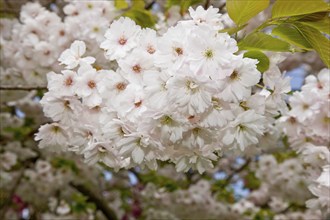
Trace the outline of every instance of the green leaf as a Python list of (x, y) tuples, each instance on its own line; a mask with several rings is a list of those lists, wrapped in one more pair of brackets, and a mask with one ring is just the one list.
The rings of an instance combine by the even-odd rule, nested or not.
[(181, 9), (181, 14), (185, 14), (189, 8), (189, 7), (200, 3), (204, 1), (202, 0), (181, 0), (181, 5), (180, 3)]
[(314, 28), (307, 25), (305, 25), (301, 23), (295, 23), (295, 28), (296, 26), (302, 35), (318, 53), (320, 57), (327, 66), (330, 67), (330, 52), (329, 47), (330, 49), (330, 43), (329, 39), (324, 36), (321, 32)]
[(263, 52), (256, 50), (252, 50), (245, 53), (244, 52), (244, 57), (253, 58), (251, 59), (256, 59), (260, 62), (257, 64), (257, 68), (260, 72), (264, 72), (268, 70), (270, 62), (268, 58)]
[(272, 35), (275, 35), (279, 37), (289, 43), (304, 49), (309, 50), (313, 48), (310, 44), (305, 38), (299, 31), (296, 27), (290, 24), (281, 24), (273, 29), (272, 31)]
[(115, 0), (114, 3), (115, 7), (118, 9), (124, 9), (128, 8), (128, 2), (125, 0)]
[(327, 3), (326, 3), (322, 0), (276, 0), (273, 6), (272, 11), (272, 17), (275, 18), (283, 17), (300, 15), (307, 14), (329, 10), (329, 7)]
[(173, 6), (177, 5), (178, 6), (182, 5), (181, 4), (181, 0), (168, 0), (167, 2), (166, 0), (165, 6), (166, 10), (167, 10)]
[(148, 11), (144, 9), (134, 8), (133, 8), (123, 14), (122, 16), (124, 16), (128, 17), (132, 19), (139, 25), (144, 28), (147, 27), (153, 28), (156, 23), (154, 16)]
[(133, 0), (132, 3), (132, 8), (137, 8), (144, 9), (145, 7), (145, 1), (143, 0)]
[(306, 14), (298, 16), (293, 17), (298, 19), (295, 19), (301, 21), (306, 22), (313, 22), (322, 20), (326, 18), (329, 18), (329, 12), (327, 11), (321, 11), (323, 12), (319, 12), (308, 14), (306, 16)]
[(269, 4), (269, 0), (227, 0), (226, 6), (227, 8), (228, 13), (230, 17), (235, 23), (239, 25), (244, 24), (259, 13), (260, 12), (267, 8)]
[(180, 12), (182, 15), (186, 13), (189, 7), (200, 3), (204, 1), (202, 0), (168, 0), (167, 2), (166, 0), (165, 6), (166, 10), (170, 9), (173, 6), (180, 6)]
[(258, 32), (247, 35), (243, 40), (241, 40), (238, 44), (240, 50), (256, 50), (273, 51), (277, 51), (282, 52), (291, 51), (291, 49), (290, 45), (286, 42), (279, 39), (273, 37), (264, 33)]
[(296, 20), (304, 24), (312, 27), (317, 29), (322, 32), (327, 34), (330, 35), (330, 21), (329, 12), (325, 11), (327, 12), (319, 12), (306, 15), (302, 16), (296, 16), (300, 18)]
[(228, 33), (230, 35), (234, 34), (241, 30), (245, 27), (247, 26), (247, 24), (243, 24), (245, 25), (229, 28), (224, 29), (217, 31), (220, 33)]

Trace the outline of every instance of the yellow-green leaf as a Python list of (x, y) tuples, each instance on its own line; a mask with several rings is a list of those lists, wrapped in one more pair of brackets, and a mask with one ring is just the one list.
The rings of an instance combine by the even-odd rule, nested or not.
[(307, 14), (324, 11), (328, 11), (329, 9), (329, 5), (322, 0), (276, 0), (273, 6), (272, 11), (272, 17), (274, 18), (292, 16)]
[(202, 2), (204, 0), (181, 0), (181, 5), (180, 3), (181, 9), (181, 13), (183, 14), (187, 11), (190, 6), (197, 4)]
[(330, 35), (330, 20), (329, 13), (328, 11), (324, 11), (322, 12), (318, 12), (310, 14), (305, 15), (301, 15), (293, 17), (295, 20), (300, 22), (304, 24), (312, 27), (317, 29), (322, 32), (327, 34)]
[(224, 29), (217, 31), (220, 33), (228, 33), (230, 35), (234, 34), (241, 30), (245, 27), (246, 27), (247, 24), (243, 24), (245, 25), (229, 28)]
[(330, 45), (330, 40), (321, 33), (321, 32), (314, 28), (307, 25), (305, 25), (301, 23), (296, 23), (293, 25), (295, 25), (302, 35), (318, 53), (320, 57), (327, 66), (330, 67), (330, 49), (329, 51)]
[(145, 5), (145, 1), (143, 0), (133, 0), (132, 2), (132, 6), (133, 8), (137, 8), (144, 9)]
[(128, 8), (128, 2), (125, 0), (115, 0), (114, 3), (115, 7), (118, 9), (123, 9)]
[(273, 29), (272, 31), (272, 35), (275, 35), (279, 37), (283, 40), (289, 43), (304, 49), (309, 50), (314, 48), (310, 45), (310, 44), (305, 38), (299, 31), (296, 27), (290, 24), (281, 24)]
[(269, 4), (269, 0), (227, 0), (226, 6), (228, 13), (230, 17), (235, 23), (239, 25), (244, 24), (260, 12), (267, 8)]
[(318, 30), (329, 35), (330, 35), (330, 20), (328, 20), (330, 19), (316, 22), (301, 22), (305, 25), (307, 25), (317, 29)]
[(239, 48), (242, 50), (254, 50), (275, 51), (284, 52), (287, 51), (291, 51), (291, 48), (289, 43), (273, 37), (264, 33), (258, 32), (247, 35), (243, 40), (241, 40), (238, 44)]
[(246, 51), (248, 52), (244, 53), (244, 57), (253, 58), (251, 59), (256, 59), (260, 62), (257, 64), (257, 68), (260, 72), (264, 72), (268, 70), (270, 62), (268, 58), (263, 52), (256, 50), (252, 50), (250, 51)]
[(155, 23), (156, 23), (155, 18), (150, 12), (144, 9), (134, 8), (132, 8), (122, 15), (130, 18), (133, 19), (136, 23), (142, 27), (147, 27), (151, 28), (154, 27)]

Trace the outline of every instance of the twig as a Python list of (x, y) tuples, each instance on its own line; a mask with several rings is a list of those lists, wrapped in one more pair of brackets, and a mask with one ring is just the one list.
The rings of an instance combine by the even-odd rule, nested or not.
[(235, 170), (229, 175), (227, 177), (225, 180), (224, 184), (225, 186), (228, 185), (234, 176), (242, 171), (250, 164), (251, 160), (251, 158), (248, 158), (244, 164), (242, 166)]
[(146, 11), (147, 10), (150, 10), (156, 2), (156, 0), (153, 0), (152, 2), (145, 6)]
[(13, 201), (12, 200), (14, 195), (22, 180), (23, 179), (25, 170), (31, 165), (29, 164), (34, 164), (37, 160), (39, 158), (39, 154), (38, 156), (25, 161), (24, 165), (20, 171), (16, 181), (13, 185), (9, 193), (8, 199), (6, 199), (1, 207), (0, 218), (0, 219), (4, 219), (6, 213), (8, 209), (11, 205)]
[(88, 199), (94, 203), (96, 203), (95, 204), (99, 210), (101, 210), (105, 217), (109, 220), (116, 220), (118, 219), (115, 213), (101, 197), (99, 196), (88, 187), (86, 185), (79, 183), (75, 183), (71, 182), (70, 185), (78, 191), (88, 197)]
[(21, 90), (25, 91), (38, 90), (47, 90), (47, 87), (35, 86), (37, 87), (31, 87), (15, 86), (0, 86), (0, 90)]
[(9, 207), (11, 206), (13, 197), (23, 177), (23, 176), (25, 169), (23, 168), (20, 172), (15, 183), (14, 183), (12, 188), (11, 189), (9, 193), (8, 199), (5, 200), (3, 206), (2, 204), (0, 215), (0, 219), (4, 219), (5, 215), (8, 210)]
[(208, 9), (209, 5), (210, 7), (210, 1), (212, 0), (206, 0), (204, 5), (204, 9)]

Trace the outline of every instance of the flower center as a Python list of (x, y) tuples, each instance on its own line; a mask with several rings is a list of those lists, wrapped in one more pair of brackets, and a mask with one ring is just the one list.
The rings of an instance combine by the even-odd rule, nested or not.
[(171, 124), (173, 120), (172, 119), (170, 116), (166, 115), (164, 116), (163, 116), (161, 120), (161, 124)]
[(89, 88), (93, 89), (97, 86), (96, 85), (95, 81), (91, 80), (87, 82), (89, 83), (87, 84)]
[(73, 80), (72, 77), (67, 77), (69, 78), (66, 78), (65, 82), (65, 86), (71, 86), (73, 84)]
[(183, 54), (183, 49), (178, 47), (174, 49), (176, 50), (174, 51), (178, 54), (176, 55), (180, 55), (179, 56)]
[(104, 153), (108, 150), (103, 146), (99, 146), (98, 149), (99, 152)]
[(135, 107), (138, 108), (141, 106), (142, 102), (142, 100), (141, 100), (138, 102), (134, 103)]
[(189, 90), (193, 92), (199, 91), (198, 90), (198, 86), (195, 82), (191, 81), (186, 81), (186, 86), (187, 90)]
[(123, 36), (119, 39), (118, 43), (121, 45), (125, 45), (127, 41), (127, 39)]
[(209, 59), (213, 58), (214, 55), (212, 50), (211, 49), (207, 49), (204, 53), (204, 56), (208, 59)]
[(122, 91), (126, 89), (126, 84), (121, 82), (122, 83), (118, 83), (116, 86), (117, 90), (118, 90)]
[(138, 64), (137, 64), (133, 66), (132, 69), (135, 73), (140, 73), (142, 69), (140, 65)]
[(153, 54), (155, 52), (155, 48), (151, 45), (150, 44), (147, 48), (147, 52), (150, 54)]
[(93, 28), (93, 32), (99, 32), (100, 30), (100, 28), (96, 26), (94, 27)]
[(239, 78), (239, 75), (237, 71), (234, 71), (230, 76), (230, 80), (235, 81), (235, 80), (239, 80), (240, 76)]

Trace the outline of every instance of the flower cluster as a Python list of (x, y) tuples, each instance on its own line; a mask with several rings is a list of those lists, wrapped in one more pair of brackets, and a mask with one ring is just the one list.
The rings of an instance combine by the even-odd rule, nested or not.
[(307, 173), (304, 169), (303, 163), (297, 158), (294, 158), (286, 160), (281, 163), (277, 162), (274, 156), (270, 155), (264, 155), (259, 158), (258, 164), (258, 168), (256, 172), (256, 176), (265, 184), (267, 185), (267, 190), (271, 196), (282, 198), (286, 201), (294, 202), (298, 203), (302, 203), (311, 197), (311, 194), (308, 192), (307, 187), (310, 182), (306, 177)]
[(295, 92), (289, 101), (290, 101), (291, 110), (279, 119), (279, 124), (288, 137), (291, 145), (300, 155), (306, 166), (307, 167), (310, 181), (309, 187), (310, 191), (318, 198), (308, 200), (306, 204), (309, 208), (322, 210), (326, 213), (330, 213), (330, 201), (329, 197), (330, 189), (329, 177), (330, 155), (330, 135), (329, 131), (330, 127), (330, 113), (329, 109), (330, 97), (330, 86), (329, 69), (323, 69), (316, 75), (318, 76), (311, 75), (307, 77), (301, 91)]
[[(173, 192), (168, 192), (162, 189), (158, 189), (152, 184), (148, 184), (141, 192), (143, 208), (147, 211), (144, 214), (146, 219), (177, 219), (175, 220), (184, 219), (217, 219), (221, 217), (221, 219), (230, 219), (236, 214), (229, 212), (229, 206), (216, 200), (211, 193), (210, 182), (202, 180), (191, 186), (186, 190), (177, 190)], [(189, 205), (189, 209), (185, 208)]]
[(70, 48), (63, 52), (59, 60), (67, 68), (59, 74), (52, 72), (47, 75), (49, 92), (40, 100), (46, 115), (56, 122), (41, 127), (35, 139), (41, 141), (39, 147), (48, 147), (54, 150), (70, 150), (84, 155), (85, 161), (92, 164), (100, 161), (115, 169), (146, 166), (152, 169), (157, 169), (157, 160), (173, 162), (179, 172), (195, 168), (201, 173), (213, 166), (212, 162), (223, 153), (241, 152), (258, 144), (258, 140), (268, 129), (268, 121), (278, 114), (278, 108), (274, 111), (273, 106), (283, 101), (283, 86), (276, 85), (284, 80), (280, 77), (273, 82), (272, 92), (267, 93), (253, 88), (260, 81), (261, 75), (256, 67), (257, 61), (237, 54), (238, 49), (236, 41), (226, 33), (219, 33), (218, 29), (222, 27), (218, 10), (211, 7), (207, 11), (199, 7), (195, 10), (189, 9), (192, 19), (179, 22), (160, 37), (152, 29), (143, 29), (128, 18), (123, 17), (113, 22), (105, 34), (105, 39), (99, 46), (105, 50), (105, 56), (108, 60), (118, 62), (118, 67), (115, 71), (108, 69), (97, 69), (92, 66), (96, 58), (84, 55), (87, 45), (82, 41), (75, 41)]
[[(95, 45), (100, 43), (104, 38), (104, 32), (111, 22), (118, 14), (118, 9), (117, 11), (112, 1), (74, 1), (65, 5), (63, 9), (65, 14), (64, 19), (54, 12), (50, 11), (43, 7), (38, 2), (25, 4), (21, 9), (19, 20), (1, 19), (0, 24), (2, 33), (0, 39), (2, 64), (0, 69), (1, 83), (10, 85), (15, 84), (46, 85), (46, 73), (50, 71), (59, 71), (60, 69), (57, 60), (60, 54), (76, 39), (84, 40), (86, 44)], [(102, 65), (107, 61), (103, 58), (101, 49), (97, 47), (90, 47), (89, 53), (98, 57), (98, 65)]]

